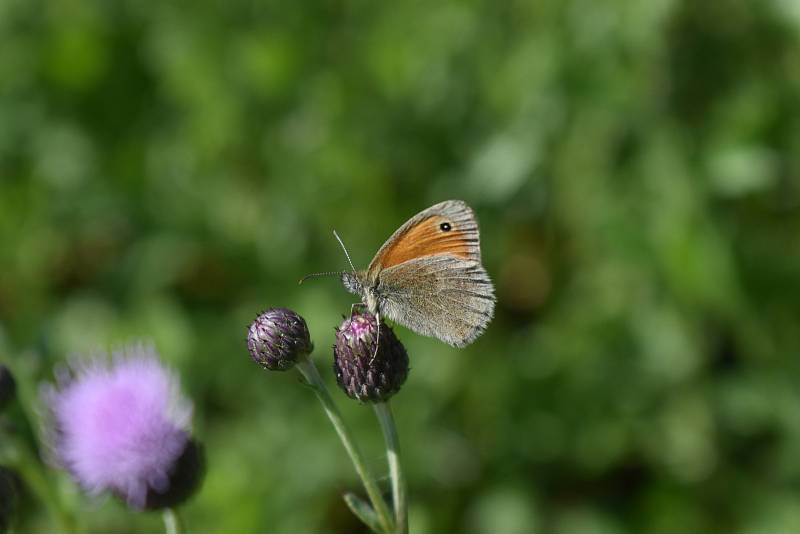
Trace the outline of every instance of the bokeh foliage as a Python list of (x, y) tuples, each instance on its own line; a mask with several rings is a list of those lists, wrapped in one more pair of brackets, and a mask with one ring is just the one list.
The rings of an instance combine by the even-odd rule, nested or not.
[[(0, 5), (0, 358), (12, 360), (30, 383), (50, 378), (52, 367), (72, 355), (144, 338), (152, 340), (181, 375), (196, 404), (196, 429), (208, 452), (207, 484), (185, 512), (192, 532), (351, 532), (358, 528), (340, 500), (342, 491), (359, 488), (345, 455), (314, 399), (294, 374), (262, 373), (249, 361), (243, 339), (247, 323), (265, 306), (289, 306), (306, 316), (328, 381), (333, 329), (353, 301), (332, 279), (296, 286), (300, 275), (347, 265), (330, 232), (336, 227), (361, 266), (404, 218), (436, 201), (459, 197), (473, 204), (481, 221), (485, 264), (498, 286), (498, 315), (485, 336), (461, 352), (397, 328), (413, 362), (408, 382), (393, 402), (409, 472), (412, 532), (607, 534), (697, 532), (800, 533), (800, 55), (800, 8), (792, 0), (448, 2), (190, 2), (1, 0)], [(115, 502), (93, 506), (62, 478), (62, 489), (95, 532), (159, 532), (158, 517), (130, 514)], [(372, 411), (336, 395), (379, 471), (385, 467)], [(31, 532), (47, 531), (46, 519), (33, 508), (27, 524)]]

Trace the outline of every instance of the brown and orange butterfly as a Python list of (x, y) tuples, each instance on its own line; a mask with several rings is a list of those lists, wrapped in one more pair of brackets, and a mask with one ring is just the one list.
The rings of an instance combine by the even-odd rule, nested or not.
[(478, 224), (472, 209), (461, 200), (451, 200), (439, 203), (417, 214), (400, 227), (380, 248), (366, 270), (340, 273), (343, 286), (351, 292), (359, 295), (367, 309), (376, 316), (388, 318), (422, 335), (435, 337), (455, 347), (463, 347), (475, 340), (485, 329), (493, 315), (496, 300), (492, 283), (481, 262)]

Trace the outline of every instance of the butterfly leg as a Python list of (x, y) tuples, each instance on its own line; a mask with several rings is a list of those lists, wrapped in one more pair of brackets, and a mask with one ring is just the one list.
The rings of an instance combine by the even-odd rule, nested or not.
[(375, 314), (375, 316), (377, 329), (375, 350), (372, 357), (369, 363), (372, 364), (374, 360), (377, 356), (380, 345), (380, 316), (379, 312)]
[(362, 302), (357, 302), (359, 303), (354, 303), (351, 305), (351, 309), (350, 316), (352, 317), (356, 308), (359, 308), (366, 309), (366, 305)]

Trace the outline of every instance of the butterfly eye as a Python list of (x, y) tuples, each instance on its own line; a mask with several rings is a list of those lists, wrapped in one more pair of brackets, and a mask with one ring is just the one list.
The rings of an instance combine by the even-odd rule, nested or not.
[(444, 222), (440, 224), (440, 229), (445, 232), (447, 232), (451, 230), (452, 229), (451, 224), (447, 222)]

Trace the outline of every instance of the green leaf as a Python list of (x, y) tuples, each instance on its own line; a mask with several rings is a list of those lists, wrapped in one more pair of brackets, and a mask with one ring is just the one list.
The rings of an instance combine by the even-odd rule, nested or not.
[(344, 501), (353, 513), (374, 532), (378, 533), (382, 532), (376, 514), (369, 504), (353, 493), (347, 493), (343, 495)]

